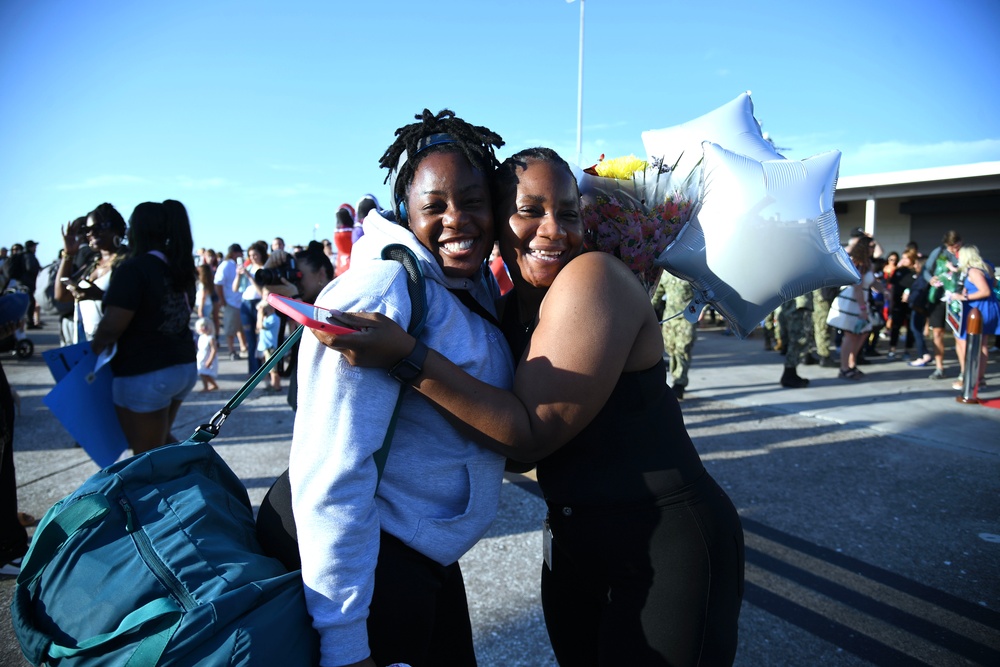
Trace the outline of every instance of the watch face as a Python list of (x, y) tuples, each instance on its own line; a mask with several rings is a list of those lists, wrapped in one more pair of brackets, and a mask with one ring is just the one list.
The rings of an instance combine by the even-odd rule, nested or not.
[(394, 367), (390, 370), (390, 375), (399, 381), (405, 383), (409, 383), (416, 379), (422, 371), (422, 367), (418, 365), (408, 358), (401, 361)]
[(418, 378), (423, 371), (422, 367), (428, 353), (428, 347), (418, 340), (413, 350), (409, 356), (400, 361), (388, 371), (388, 374), (402, 383), (407, 384), (411, 383)]

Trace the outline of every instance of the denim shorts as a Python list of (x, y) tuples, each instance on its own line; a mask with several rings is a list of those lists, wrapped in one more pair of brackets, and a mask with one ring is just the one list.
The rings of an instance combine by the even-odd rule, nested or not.
[(227, 336), (235, 336), (241, 327), (241, 317), (240, 308), (224, 304), (223, 307), (223, 330), (221, 333)]
[(197, 367), (195, 363), (183, 363), (143, 374), (131, 376), (115, 377), (112, 384), (112, 397), (115, 405), (138, 413), (147, 413), (157, 411), (167, 407), (174, 401), (182, 401), (194, 387), (198, 379)]

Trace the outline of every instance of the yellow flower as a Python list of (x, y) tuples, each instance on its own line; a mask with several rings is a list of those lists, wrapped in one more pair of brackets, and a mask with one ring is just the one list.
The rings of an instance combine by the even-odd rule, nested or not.
[(638, 158), (634, 155), (630, 155), (626, 157), (618, 157), (602, 161), (596, 165), (596, 171), (599, 176), (608, 178), (625, 179), (630, 179), (637, 172), (645, 171), (648, 165), (646, 161)]

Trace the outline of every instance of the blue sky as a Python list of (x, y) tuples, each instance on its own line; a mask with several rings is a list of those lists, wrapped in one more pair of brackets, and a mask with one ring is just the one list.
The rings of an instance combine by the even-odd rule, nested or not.
[[(174, 198), (186, 203), (197, 245), (217, 248), (280, 235), (291, 243), (332, 236), (335, 209), (371, 191), (385, 201), (384, 173), (376, 164), (398, 128), (423, 109), (452, 108), (460, 117), (496, 130), (507, 142), (500, 157), (530, 145), (548, 145), (572, 160), (575, 156), (579, 6), (560, 0), (304, 2), (118, 1), (7, 1), (0, 7), (0, 246), (34, 238), (43, 261), (53, 258), (61, 245), (58, 226), (108, 200), (127, 218), (137, 203)], [(601, 155), (644, 154), (641, 131), (683, 124), (751, 90), (757, 118), (790, 160), (834, 149), (842, 150), (841, 176), (1000, 160), (999, 5), (995, 0), (845, 0), (835, 3), (777, 0), (763, 4), (731, 0), (585, 0), (583, 163), (593, 163)]]

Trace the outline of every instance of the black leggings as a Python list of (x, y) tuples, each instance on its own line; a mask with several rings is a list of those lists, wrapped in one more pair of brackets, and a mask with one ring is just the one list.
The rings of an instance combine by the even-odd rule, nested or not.
[(443, 566), (405, 545), (397, 538), (382, 531), (375, 583), (367, 624), (372, 657), (379, 666), (400, 662), (416, 667), (467, 667), (476, 665), (468, 607), (462, 574), (458, 563)]
[(910, 349), (914, 344), (914, 337), (910, 321), (910, 312), (908, 308), (893, 308), (891, 315), (892, 325), (890, 329), (890, 338), (889, 343), (891, 348), (895, 349), (898, 343), (901, 328), (905, 326), (907, 330), (905, 340), (905, 349)]
[(743, 531), (736, 510), (723, 491), (706, 472), (698, 481), (661, 502), (659, 506), (630, 511), (588, 510), (550, 505), (549, 515), (554, 540), (552, 569), (542, 566), (542, 598), (546, 624), (557, 660), (565, 667), (585, 665), (676, 666), (724, 666), (733, 664), (737, 645), (738, 620), (743, 593), (744, 567)]

